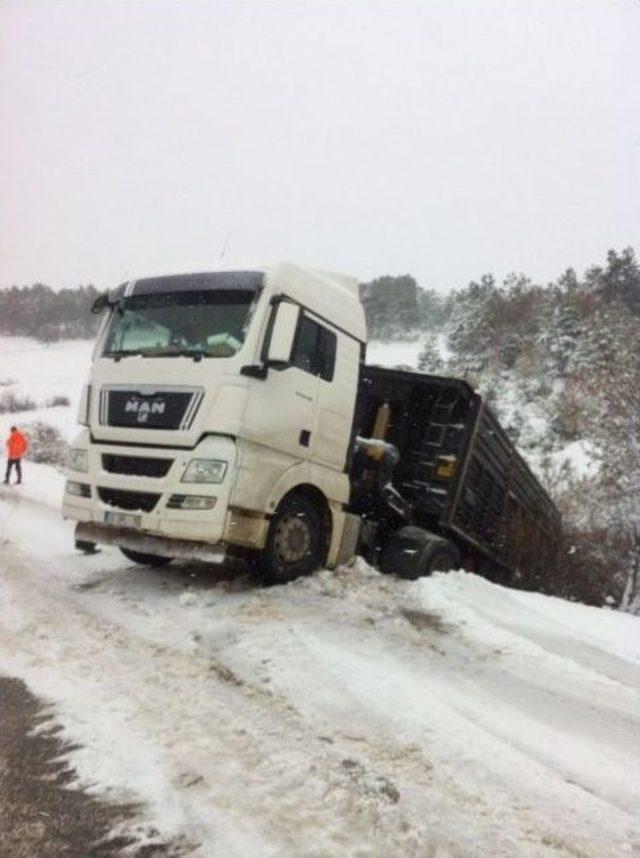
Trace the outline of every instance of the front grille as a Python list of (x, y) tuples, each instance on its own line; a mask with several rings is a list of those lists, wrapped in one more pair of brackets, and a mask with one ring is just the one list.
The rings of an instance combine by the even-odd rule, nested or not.
[(139, 492), (103, 487), (98, 487), (98, 494), (100, 498), (105, 504), (119, 508), (124, 510), (149, 512), (154, 509), (161, 495), (154, 493)]
[(102, 461), (103, 468), (106, 472), (118, 474), (159, 478), (166, 476), (172, 464), (172, 459), (133, 456), (126, 455), (102, 454)]
[(114, 387), (103, 387), (100, 393), (99, 410), (99, 420), (101, 425), (144, 429), (177, 430), (186, 430), (190, 429), (204, 397), (203, 388), (159, 388), (144, 386), (135, 389)]

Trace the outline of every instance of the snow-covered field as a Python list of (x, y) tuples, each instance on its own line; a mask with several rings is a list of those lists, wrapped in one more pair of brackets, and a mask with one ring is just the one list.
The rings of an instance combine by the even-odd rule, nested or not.
[[(640, 833), (635, 826), (640, 788), (637, 754), (639, 732), (640, 619), (503, 588), (461, 571), (410, 583), (381, 575), (361, 563), (266, 591), (233, 570), (178, 563), (159, 571), (135, 567), (111, 549), (89, 558), (73, 554), (71, 525), (62, 522), (57, 508), (63, 479), (50, 468), (27, 463), (25, 486), (0, 489), (0, 672), (24, 678), (34, 692), (49, 700), (68, 737), (82, 746), (71, 758), (82, 782), (101, 794), (145, 802), (137, 833), (142, 840), (182, 839), (195, 856), (399, 856), (446, 858), (473, 856), (622, 856), (640, 850)], [(29, 351), (11, 351), (12, 339), (0, 340), (4, 377), (19, 377), (22, 390), (39, 400), (50, 396), (47, 378), (74, 400), (86, 372), (87, 343)], [(71, 409), (60, 409), (62, 429), (72, 432)], [(3, 415), (2, 431), (13, 416)]]
[[(0, 432), (4, 438), (11, 424), (17, 422), (23, 425), (38, 420), (57, 427), (68, 439), (77, 429), (75, 422), (77, 407), (83, 384), (88, 376), (93, 343), (86, 340), (59, 342), (46, 346), (30, 338), (0, 336), (0, 401), (3, 394), (11, 392), (22, 397), (26, 395), (38, 406), (36, 410), (31, 410), (17, 414), (0, 414)], [(47, 403), (57, 396), (65, 396), (70, 400), (71, 406), (47, 407)]]

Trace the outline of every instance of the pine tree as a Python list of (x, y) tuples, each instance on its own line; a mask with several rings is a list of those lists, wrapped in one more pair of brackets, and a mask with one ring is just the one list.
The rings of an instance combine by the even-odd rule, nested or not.
[(484, 275), (479, 282), (472, 282), (466, 289), (455, 296), (450, 323), (448, 346), (457, 356), (457, 363), (475, 371), (483, 369), (488, 363), (494, 340), (494, 321), (499, 293), (492, 275)]
[(360, 286), (360, 293), (365, 312), (370, 335), (384, 338), (398, 336), (416, 327), (419, 318), (418, 307), (418, 289), (416, 281), (409, 274), (397, 277), (385, 276)]
[(607, 302), (618, 301), (625, 305), (630, 312), (635, 315), (640, 315), (640, 267), (636, 261), (633, 249), (627, 246), (619, 255), (613, 250), (609, 250), (607, 257), (607, 267), (600, 273), (598, 285), (600, 293)]
[(566, 299), (562, 298), (552, 307), (550, 319), (540, 334), (539, 342), (546, 351), (548, 356), (547, 362), (553, 374), (564, 377), (570, 367), (573, 355), (578, 346), (582, 330), (582, 324), (574, 302)]
[(417, 364), (419, 371), (431, 374), (437, 374), (442, 372), (444, 368), (444, 363), (442, 359), (437, 344), (436, 336), (431, 335), (426, 338), (424, 342), (423, 347), (419, 355)]

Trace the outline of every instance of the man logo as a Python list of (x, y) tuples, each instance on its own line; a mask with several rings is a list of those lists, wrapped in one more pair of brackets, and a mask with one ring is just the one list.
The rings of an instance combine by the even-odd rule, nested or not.
[(132, 397), (125, 402), (125, 412), (132, 413), (136, 413), (137, 417), (137, 423), (147, 423), (150, 414), (164, 414), (166, 406), (166, 400), (155, 399), (150, 402), (146, 400), (142, 400)]

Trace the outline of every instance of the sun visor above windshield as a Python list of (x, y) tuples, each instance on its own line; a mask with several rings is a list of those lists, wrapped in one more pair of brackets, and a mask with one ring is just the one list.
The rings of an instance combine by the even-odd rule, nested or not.
[(227, 290), (255, 292), (261, 288), (263, 281), (264, 273), (257, 271), (230, 271), (162, 276), (139, 279), (123, 284), (111, 292), (109, 297), (110, 303), (116, 303), (124, 297), (195, 291), (216, 290)]

